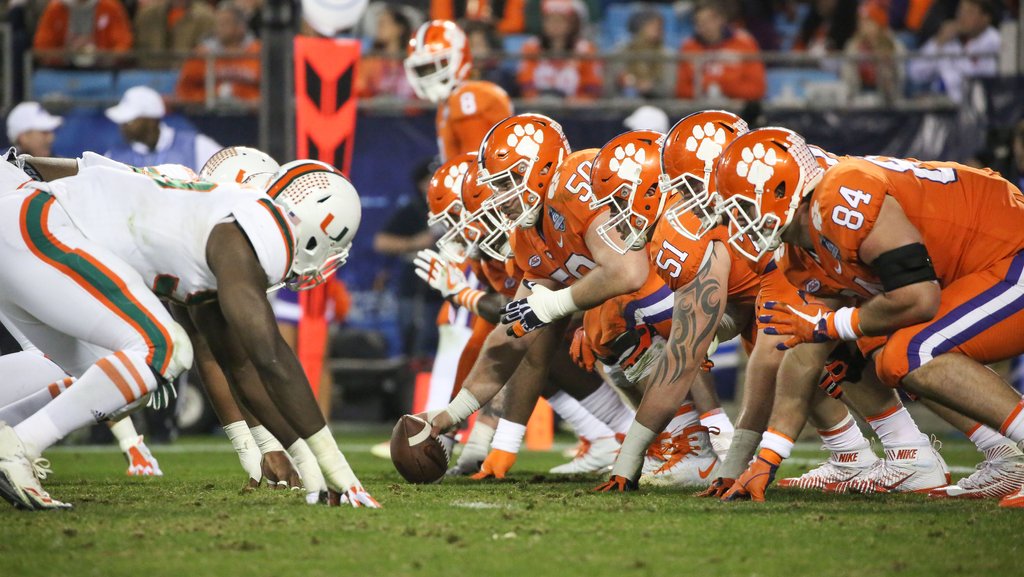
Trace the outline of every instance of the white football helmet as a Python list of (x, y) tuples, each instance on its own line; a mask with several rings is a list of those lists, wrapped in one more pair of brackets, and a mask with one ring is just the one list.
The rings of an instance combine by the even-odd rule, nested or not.
[(233, 182), (245, 184), (252, 184), (262, 189), (266, 189), (280, 166), (275, 160), (265, 153), (256, 149), (242, 146), (231, 146), (223, 149), (212, 156), (204, 165), (200, 171), (199, 177), (204, 180), (220, 183), (227, 182)]
[(274, 202), (283, 208), (293, 227), (297, 244), (293, 263), (285, 285), (294, 290), (305, 290), (323, 283), (346, 262), (351, 244), (361, 222), (361, 203), (357, 192), (349, 180), (330, 164), (312, 160), (297, 160), (281, 166), (270, 183), (267, 192)]

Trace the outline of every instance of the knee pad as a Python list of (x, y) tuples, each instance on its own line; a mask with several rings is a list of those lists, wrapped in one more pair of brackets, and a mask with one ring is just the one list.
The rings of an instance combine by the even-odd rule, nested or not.
[(166, 327), (171, 338), (169, 345), (169, 349), (170, 360), (165, 371), (160, 375), (169, 381), (173, 380), (179, 375), (189, 369), (193, 363), (193, 351), (192, 344), (188, 335), (184, 329), (176, 322), (171, 321)]

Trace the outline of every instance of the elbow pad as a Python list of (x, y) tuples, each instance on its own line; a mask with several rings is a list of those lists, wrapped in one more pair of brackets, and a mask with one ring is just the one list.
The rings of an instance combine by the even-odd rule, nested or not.
[(884, 290), (888, 292), (916, 283), (937, 280), (934, 268), (925, 246), (921, 243), (914, 243), (883, 253), (870, 265), (878, 275)]

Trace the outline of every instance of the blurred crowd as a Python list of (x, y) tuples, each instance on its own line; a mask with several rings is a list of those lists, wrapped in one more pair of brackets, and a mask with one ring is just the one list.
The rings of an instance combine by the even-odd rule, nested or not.
[[(944, 93), (959, 102), (965, 77), (996, 75), (1001, 44), (1000, 24), (1017, 17), (1018, 0), (694, 0), (627, 2), (615, 0), (411, 0), (373, 1), (351, 34), (362, 40), (366, 52), (357, 85), (362, 97), (415, 99), (401, 66), (409, 35), (427, 18), (455, 19), (464, 25), (476, 63), (473, 74), (503, 86), (514, 97), (586, 101), (604, 97), (637, 98), (726, 98), (751, 101), (763, 99), (768, 89), (762, 52), (812, 56), (789, 63), (770, 58), (766, 65), (818, 69), (831, 73), (852, 94), (871, 93), (886, 101), (915, 92)], [(158, 68), (179, 70), (173, 96), (183, 102), (224, 101), (254, 102), (259, 99), (261, 13), (265, 0), (7, 0), (6, 17), (14, 31), (15, 54), (20, 47), (37, 50), (36, 66), (76, 68)], [(213, 65), (212, 96), (206, 66)], [(924, 55), (906, 60), (908, 52)]]

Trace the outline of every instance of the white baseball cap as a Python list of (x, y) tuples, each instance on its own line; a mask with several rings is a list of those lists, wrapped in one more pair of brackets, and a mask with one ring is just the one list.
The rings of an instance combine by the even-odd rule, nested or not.
[(332, 37), (341, 32), (355, 26), (363, 14), (368, 4), (368, 0), (301, 0), (302, 14), (305, 21), (318, 33), (327, 37)]
[(670, 128), (668, 115), (662, 109), (649, 105), (643, 105), (638, 108), (623, 121), (624, 126), (630, 130), (651, 130), (666, 134)]
[(44, 131), (53, 131), (62, 124), (64, 118), (49, 114), (39, 103), (29, 101), (20, 103), (12, 109), (7, 118), (7, 136), (12, 143), (17, 137), (26, 132), (35, 130)]
[(136, 86), (126, 90), (119, 103), (112, 107), (106, 109), (105, 113), (108, 119), (117, 124), (124, 124), (139, 118), (164, 118), (166, 111), (164, 101), (158, 92), (146, 86)]

